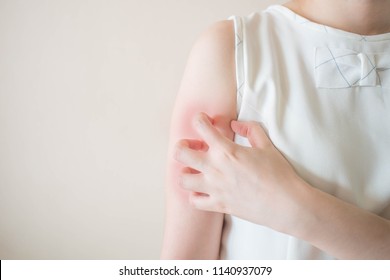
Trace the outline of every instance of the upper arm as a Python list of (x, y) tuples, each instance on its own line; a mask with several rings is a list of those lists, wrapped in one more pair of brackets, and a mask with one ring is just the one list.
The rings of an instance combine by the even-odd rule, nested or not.
[(195, 44), (190, 54), (176, 101), (171, 124), (171, 137), (188, 138), (197, 137), (191, 125), (191, 120), (194, 115), (199, 112), (205, 112), (212, 117), (223, 118), (227, 120), (221, 120), (221, 126), (226, 125), (230, 129), (229, 121), (236, 116), (236, 93), (234, 43), (234, 30), (232, 21), (224, 21), (216, 23), (203, 33)]
[(177, 98), (172, 118), (168, 160), (168, 169), (166, 189), (167, 205), (165, 233), (162, 255), (163, 258), (172, 258), (209, 259), (218, 257), (223, 219), (223, 214), (207, 212), (194, 209), (188, 202), (188, 193), (180, 188), (177, 183), (178, 172), (184, 167), (173, 159), (172, 150), (176, 142), (181, 139), (200, 139), (192, 125), (192, 119), (197, 113), (204, 112), (214, 119), (216, 125), (228, 138), (233, 139), (233, 133), (230, 127), (230, 121), (236, 118), (236, 82), (235, 77), (234, 30), (232, 21), (223, 21), (215, 24), (203, 33), (195, 44), (189, 57)]

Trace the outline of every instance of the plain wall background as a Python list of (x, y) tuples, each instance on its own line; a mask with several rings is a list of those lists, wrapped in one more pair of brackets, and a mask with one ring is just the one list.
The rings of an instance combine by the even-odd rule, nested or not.
[(283, 1), (236, 0), (0, 0), (0, 259), (159, 259), (164, 223), (164, 176), (170, 117), (186, 60), (192, 45), (200, 32), (212, 23), (234, 14), (245, 15)]

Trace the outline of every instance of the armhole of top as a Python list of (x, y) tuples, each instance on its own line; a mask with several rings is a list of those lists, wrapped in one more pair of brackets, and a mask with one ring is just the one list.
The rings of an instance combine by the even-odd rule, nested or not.
[(239, 114), (243, 97), (244, 91), (245, 80), (244, 63), (244, 34), (243, 27), (242, 18), (237, 16), (233, 16), (228, 19), (233, 20), (234, 24), (235, 40), (235, 70), (236, 74), (237, 96), (237, 115)]

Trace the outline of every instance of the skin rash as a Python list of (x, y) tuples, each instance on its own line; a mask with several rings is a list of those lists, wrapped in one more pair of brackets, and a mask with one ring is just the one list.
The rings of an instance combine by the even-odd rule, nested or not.
[[(186, 108), (187, 110), (179, 112), (180, 117), (173, 120), (175, 123), (174, 128), (171, 132), (172, 143), (175, 143), (181, 139), (191, 139), (200, 140), (200, 135), (194, 130), (193, 120), (198, 113), (207, 110), (209, 106), (209, 112), (214, 111), (217, 106), (213, 106), (209, 104), (196, 104), (182, 98), (177, 101), (182, 104), (176, 106), (179, 108)], [(183, 199), (188, 198), (188, 193), (178, 186), (178, 181), (179, 175), (184, 167), (181, 163), (177, 162), (174, 158), (175, 149), (175, 145), (171, 145), (169, 156), (169, 165), (170, 165), (168, 177), (169, 181), (175, 188)], [(209, 113), (210, 119), (213, 125), (222, 133), (230, 138), (233, 138), (233, 133), (231, 130), (230, 125), (231, 119), (225, 116), (214, 114), (215, 115)], [(207, 150), (207, 145), (203, 142), (203, 146), (200, 142), (197, 147), (190, 147), (196, 150)]]

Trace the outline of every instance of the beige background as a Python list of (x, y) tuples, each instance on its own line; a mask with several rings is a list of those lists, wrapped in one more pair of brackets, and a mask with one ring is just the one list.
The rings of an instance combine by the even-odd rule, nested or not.
[(164, 213), (163, 184), (170, 115), (187, 56), (194, 41), (200, 32), (211, 23), (233, 14), (244, 15), (282, 1), (236, 0), (56, 0), (0, 0), (0, 259), (158, 259), (161, 245)]

